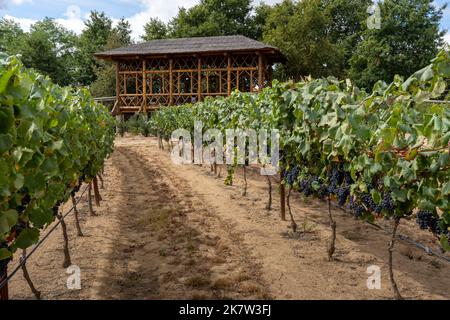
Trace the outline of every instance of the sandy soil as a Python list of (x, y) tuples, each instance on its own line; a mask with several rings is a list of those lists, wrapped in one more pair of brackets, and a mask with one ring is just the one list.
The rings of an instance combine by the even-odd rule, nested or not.
[[(63, 257), (62, 231), (57, 229), (29, 261), (28, 268), (35, 285), (42, 293), (44, 299), (311, 299), (390, 299), (392, 295), (388, 279), (387, 254), (388, 234), (355, 219), (338, 209), (332, 209), (338, 229), (336, 260), (328, 262), (326, 248), (330, 234), (325, 204), (315, 201), (307, 201), (294, 194), (291, 208), (302, 232), (293, 235), (289, 222), (282, 222), (279, 217), (279, 200), (275, 182), (274, 187), (273, 211), (266, 210), (267, 198), (267, 182), (255, 172), (248, 173), (248, 196), (242, 196), (242, 172), (237, 171), (233, 186), (224, 186), (223, 177), (219, 178), (205, 166), (177, 166), (172, 163), (168, 151), (160, 151), (154, 138), (127, 137), (116, 139), (116, 150), (105, 166), (105, 188), (100, 190), (104, 201), (96, 210), (97, 216), (89, 216), (86, 199), (82, 199), (79, 206), (84, 237), (77, 237), (73, 216), (68, 216), (68, 225), (72, 263), (81, 269), (82, 290), (68, 290), (66, 286), (67, 275), (62, 267)], [(450, 264), (404, 242), (398, 241), (394, 255), (395, 275), (401, 292), (407, 299), (450, 299)], [(10, 296), (14, 299), (34, 299), (20, 272), (10, 283)], [(412, 222), (403, 222), (399, 232), (437, 248), (429, 234), (418, 231)], [(369, 290), (366, 285), (369, 265), (381, 267), (381, 290)], [(10, 269), (17, 263), (17, 256)]]

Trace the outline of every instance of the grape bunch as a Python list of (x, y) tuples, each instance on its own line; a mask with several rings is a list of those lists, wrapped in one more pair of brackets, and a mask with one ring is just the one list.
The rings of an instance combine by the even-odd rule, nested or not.
[(382, 206), (381, 205), (377, 205), (373, 199), (371, 194), (369, 193), (363, 193), (361, 196), (361, 200), (364, 205), (369, 211), (374, 212), (378, 214), (380, 214), (382, 210)]
[(394, 206), (394, 202), (390, 193), (385, 193), (381, 202), (381, 205), (382, 209), (389, 213), (393, 213), (395, 207)]
[(417, 214), (416, 221), (420, 228), (420, 229), (425, 230), (429, 229), (432, 225), (435, 225), (437, 219), (434, 216), (432, 212), (424, 210), (420, 210)]
[(345, 172), (343, 176), (343, 180), (344, 184), (348, 186), (354, 183), (353, 179), (352, 178), (350, 173), (349, 172)]
[(347, 185), (343, 186), (342, 186), (337, 189), (336, 194), (339, 206), (344, 206), (347, 201), (347, 200), (350, 195), (350, 187)]
[(342, 165), (336, 165), (331, 168), (331, 169), (328, 174), (328, 181), (329, 185), (328, 186), (328, 190), (330, 194), (334, 194), (336, 193), (338, 188), (342, 183), (344, 178), (343, 169)]
[(299, 191), (305, 195), (307, 197), (311, 196), (314, 192), (312, 185), (314, 178), (310, 176), (308, 176), (300, 181)]
[(440, 235), (444, 233), (444, 231), (442, 227), (441, 226), (439, 219), (434, 218), (430, 226), (430, 231), (435, 234), (438, 235)]
[(361, 217), (364, 212), (365, 212), (365, 208), (359, 203), (356, 200), (356, 198), (352, 196), (350, 199), (349, 207), (354, 216), (357, 218)]
[(328, 185), (322, 184), (318, 190), (317, 193), (318, 198), (322, 200), (326, 199), (330, 194), (329, 187)]
[(300, 171), (299, 166), (294, 166), (291, 170), (287, 172), (286, 177), (285, 175), (286, 181), (287, 183), (292, 186), (295, 182)]
[(416, 221), (421, 229), (424, 230), (429, 230), (433, 233), (437, 235), (439, 235), (447, 233), (448, 234), (441, 225), (441, 223), (439, 219), (436, 215), (429, 211), (425, 210), (420, 210), (417, 214)]

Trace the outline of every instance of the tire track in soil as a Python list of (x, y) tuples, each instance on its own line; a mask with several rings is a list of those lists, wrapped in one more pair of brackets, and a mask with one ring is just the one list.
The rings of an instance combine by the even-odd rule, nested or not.
[(175, 176), (166, 177), (157, 163), (146, 161), (132, 147), (122, 145), (117, 146), (112, 161), (121, 176), (120, 187), (124, 195), (122, 207), (117, 209), (121, 214), (120, 234), (116, 235), (117, 243), (107, 259), (110, 263), (108, 267), (104, 268), (99, 278), (103, 285), (95, 295), (107, 299), (224, 299), (257, 299), (266, 298), (264, 286), (260, 280), (258, 268), (249, 261), (247, 252), (239, 244), (239, 239), (232, 236), (217, 235), (212, 227), (216, 218), (209, 213), (190, 192), (184, 182)]
[[(77, 237), (73, 217), (69, 215), (68, 228), (72, 261), (82, 269), (82, 291), (70, 291), (65, 287), (67, 276), (61, 266), (63, 259), (61, 230), (56, 230), (27, 264), (31, 277), (45, 299), (191, 299), (221, 298), (244, 299), (250, 298), (303, 299), (390, 299), (392, 295), (389, 288), (386, 269), (388, 236), (362, 224), (343, 214), (335, 214), (338, 226), (336, 261), (327, 262), (325, 249), (329, 234), (329, 229), (324, 215), (325, 205), (312, 201), (305, 202), (296, 194), (291, 201), (295, 217), (300, 226), (307, 215), (310, 232), (293, 238), (288, 223), (279, 220), (279, 198), (274, 184), (273, 211), (265, 211), (267, 188), (265, 180), (249, 170), (249, 195), (243, 198), (241, 171), (235, 172), (235, 186), (226, 186), (205, 167), (172, 165), (168, 152), (158, 150), (155, 138), (128, 137), (116, 139), (116, 150), (105, 166), (105, 189), (101, 190), (103, 201), (101, 207), (95, 208), (98, 216), (89, 216), (86, 201), (82, 201), (79, 206), (82, 227), (85, 237)], [(415, 299), (449, 299), (450, 270), (448, 266), (418, 250), (397, 242), (394, 260), (396, 278), (404, 297)], [(366, 290), (366, 267), (371, 264), (382, 266), (382, 290)], [(11, 299), (33, 299), (32, 293), (19, 273), (10, 284)], [(428, 235), (404, 223), (402, 232), (426, 239)], [(10, 268), (19, 261), (17, 254)], [(65, 204), (66, 211), (71, 204)]]
[[(389, 236), (348, 216), (334, 212), (335, 218), (338, 222), (338, 228), (336, 260), (329, 263), (326, 258), (326, 248), (330, 234), (326, 212), (326, 204), (315, 201), (303, 201), (296, 194), (291, 201), (297, 223), (303, 224), (306, 215), (314, 219), (307, 220), (308, 233), (292, 236), (289, 222), (282, 222), (279, 218), (279, 196), (274, 188), (273, 210), (269, 213), (265, 210), (267, 190), (265, 179), (258, 175), (250, 174), (248, 178), (248, 196), (242, 196), (242, 173), (238, 169), (234, 176), (235, 184), (231, 187), (223, 185), (223, 178), (219, 179), (211, 173), (208, 166), (177, 166), (171, 163), (169, 152), (158, 150), (155, 140), (136, 137), (127, 137), (122, 143), (133, 144), (143, 158), (153, 160), (157, 159), (166, 175), (182, 177), (202, 201), (210, 206), (213, 213), (218, 216), (232, 228), (232, 233), (238, 235), (245, 246), (252, 252), (253, 258), (261, 267), (263, 279), (269, 284), (269, 293), (277, 299), (392, 299), (387, 270), (387, 247)], [(450, 268), (435, 258), (428, 256), (421, 251), (404, 244), (400, 241), (396, 245), (396, 252), (394, 260), (395, 276), (405, 298), (414, 299), (448, 299), (449, 295)], [(378, 265), (382, 271), (382, 290), (368, 290), (366, 286), (367, 276), (367, 268), (371, 265)], [(410, 231), (417, 236), (423, 236), (414, 226)], [(403, 227), (409, 230), (410, 226), (405, 222)]]

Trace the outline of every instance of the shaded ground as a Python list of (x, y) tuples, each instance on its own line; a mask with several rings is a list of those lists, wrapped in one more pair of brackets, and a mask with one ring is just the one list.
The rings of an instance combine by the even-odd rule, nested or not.
[[(265, 179), (255, 173), (249, 174), (248, 196), (242, 196), (242, 173), (237, 171), (234, 186), (227, 186), (206, 167), (173, 165), (168, 152), (158, 150), (155, 139), (140, 137), (118, 138), (115, 151), (105, 168), (105, 189), (101, 190), (103, 199), (102, 206), (96, 209), (98, 216), (89, 217), (86, 202), (83, 198), (80, 207), (84, 237), (77, 237), (72, 215), (68, 220), (72, 262), (81, 268), (82, 291), (70, 291), (65, 287), (67, 276), (61, 265), (63, 260), (61, 231), (57, 230), (30, 261), (28, 266), (31, 276), (46, 299), (210, 299), (218, 298), (245, 299), (388, 299), (392, 297), (389, 286), (387, 267), (387, 251), (388, 235), (347, 215), (339, 210), (333, 210), (338, 226), (336, 261), (328, 262), (326, 258), (326, 246), (330, 233), (324, 204), (314, 201), (305, 202), (297, 194), (293, 197), (292, 206), (296, 220), (304, 233), (294, 235), (289, 228), (289, 223), (280, 221), (277, 190), (274, 186), (274, 208), (270, 212), (265, 209), (267, 201), (267, 184)], [(450, 299), (450, 265), (400, 241), (394, 255), (396, 279), (404, 296), (411, 299)], [(20, 274), (10, 284), (11, 298), (28, 299), (34, 298)], [(368, 290), (366, 284), (368, 275), (365, 270), (371, 265), (380, 266), (382, 274), (382, 290)], [(406, 221), (400, 231), (426, 243), (432, 243), (429, 233), (421, 232)]]

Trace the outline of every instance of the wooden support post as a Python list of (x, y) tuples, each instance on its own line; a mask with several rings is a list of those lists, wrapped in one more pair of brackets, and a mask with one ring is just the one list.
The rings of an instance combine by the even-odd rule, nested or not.
[(264, 85), (264, 65), (262, 53), (261, 55), (259, 52), (258, 57), (258, 83), (259, 91), (261, 91)]
[(144, 58), (142, 64), (143, 69), (142, 73), (143, 81), (142, 96), (143, 94), (143, 102), (144, 112), (147, 113), (147, 82), (146, 65), (146, 61)]
[(120, 113), (120, 72), (119, 74), (120, 68), (120, 64), (118, 60), (116, 63), (116, 98), (118, 105), (117, 104), (118, 110), (119, 115)]
[(228, 96), (231, 95), (231, 57), (229, 54), (227, 57), (227, 94)]
[(198, 64), (197, 68), (198, 76), (198, 102), (200, 102), (202, 97), (202, 72), (201, 57), (198, 57)]
[(173, 105), (173, 94), (174, 90), (173, 85), (173, 59), (170, 59), (169, 62), (169, 105)]
[(280, 204), (281, 218), (284, 222), (286, 220), (285, 195), (285, 187), (283, 183), (284, 176), (282, 171), (280, 174)]

